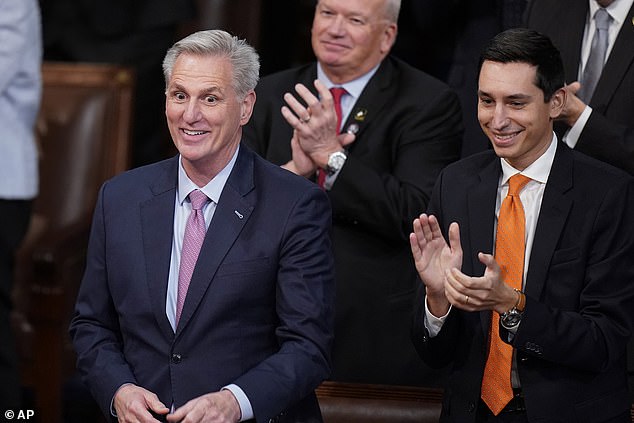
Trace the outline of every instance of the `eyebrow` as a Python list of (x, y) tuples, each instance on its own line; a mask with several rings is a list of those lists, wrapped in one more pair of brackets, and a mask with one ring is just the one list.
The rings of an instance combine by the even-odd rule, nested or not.
[[(223, 93), (223, 90), (217, 85), (211, 85), (201, 90), (201, 92), (206, 93)], [(169, 90), (187, 91), (187, 90), (182, 84), (178, 83), (172, 83), (174, 84), (169, 87)]]
[[(509, 100), (525, 100), (530, 99), (533, 97), (532, 96), (528, 94), (524, 94), (518, 93), (517, 94), (513, 94), (506, 96), (504, 96), (504, 99)], [(493, 97), (493, 96), (486, 92), (481, 90), (478, 90), (478, 96), (480, 96)]]

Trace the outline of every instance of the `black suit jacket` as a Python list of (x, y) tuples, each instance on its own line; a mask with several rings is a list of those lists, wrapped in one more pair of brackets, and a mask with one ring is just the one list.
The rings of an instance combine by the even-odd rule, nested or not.
[[(432, 187), (441, 169), (459, 157), (462, 129), (460, 108), (456, 95), (444, 84), (396, 59), (388, 58), (381, 65), (364, 90), (343, 126), (344, 130), (354, 123), (359, 127), (356, 140), (348, 149), (348, 158), (329, 194), (333, 210), (333, 244), (335, 256), (337, 286), (335, 340), (333, 351), (333, 379), (377, 383), (415, 384), (430, 376), (418, 359), (409, 338), (408, 327), (417, 279), (409, 248), (408, 238), (412, 219), (426, 209)], [(258, 98), (252, 120), (245, 129), (245, 140), (260, 154), (276, 164), (286, 163), (291, 157), (290, 142), (292, 130), (280, 113), (284, 92), (294, 92), (294, 85), (300, 81), (311, 90), (317, 75), (315, 63), (264, 77), (256, 89)]]
[[(529, 421), (560, 422), (597, 422), (626, 413), (630, 406), (626, 382), (625, 355), (626, 344), (631, 332), (634, 309), (634, 218), (634, 180), (624, 172), (574, 151), (560, 142), (550, 173), (539, 214), (525, 286), (526, 306), (522, 321), (512, 343), (514, 348)], [(500, 159), (491, 151), (478, 154), (450, 166), (442, 173), (435, 188), (429, 212), (437, 216), (446, 235), (450, 222), (458, 221), (464, 255), (462, 269), (466, 275), (481, 276), (485, 269), (476, 256), (479, 251), (492, 253), (495, 227), (495, 208), (497, 188), (501, 170)], [(445, 393), (441, 422), (474, 422), (487, 351), (491, 312), (465, 312), (453, 307), (438, 336), (429, 338), (423, 323), (423, 288), (418, 299), (413, 332), (413, 339), (423, 359), (432, 365), (452, 364), (452, 374)], [(501, 328), (501, 338), (506, 339), (508, 332)]]
[(329, 360), (334, 312), (334, 275), (329, 235), (330, 209), (326, 196), (316, 186), (265, 161), (243, 146), (217, 204), (196, 264), (178, 326), (174, 332), (166, 315), (166, 297), (172, 245), (178, 157), (123, 173), (104, 184), (97, 203), (87, 256), (87, 264), (71, 326), (71, 333), (78, 358), (78, 366), (84, 381), (107, 416), (111, 401), (118, 387), (127, 382), (135, 383), (155, 393), (164, 404), (179, 407), (192, 399), (235, 382), (250, 400), (257, 421), (319, 422), (321, 417), (313, 390), (329, 373)]
[[(575, 149), (624, 169), (634, 175), (634, 47), (634, 26), (632, 22), (634, 11), (633, 5), (618, 35), (589, 104), (594, 110), (580, 137)], [(533, 0), (528, 17), (528, 26), (548, 35), (561, 52), (564, 64), (567, 83), (577, 81), (580, 63), (582, 40), (589, 6), (587, 1), (573, 0)]]

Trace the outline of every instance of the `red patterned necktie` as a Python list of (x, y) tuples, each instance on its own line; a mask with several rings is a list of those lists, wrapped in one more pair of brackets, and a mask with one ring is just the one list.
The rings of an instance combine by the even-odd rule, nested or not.
[[(332, 94), (337, 118), (337, 134), (339, 134), (341, 126), (342, 117), (341, 100), (342, 96), (348, 92), (342, 87), (333, 87), (329, 89)], [(319, 168), (318, 175), (318, 182), (319, 186), (323, 188), (326, 176), (326, 172)]]
[[(495, 258), (501, 269), (502, 280), (511, 287), (521, 291), (524, 266), (525, 238), (525, 217), (523, 207), (519, 195), (522, 189), (531, 179), (520, 174), (516, 174), (509, 179), (509, 191), (500, 208), (496, 235)], [(511, 381), (512, 347), (501, 340), (499, 333), (499, 315), (493, 311), (490, 333), (489, 353), (485, 367), (481, 390), (481, 397), (496, 417), (513, 397)]]
[(209, 199), (202, 191), (196, 189), (188, 194), (192, 207), (191, 213), (187, 221), (183, 241), (180, 264), (178, 282), (177, 310), (176, 311), (176, 326), (178, 325), (188, 289), (196, 262), (206, 233), (206, 226), (202, 209)]

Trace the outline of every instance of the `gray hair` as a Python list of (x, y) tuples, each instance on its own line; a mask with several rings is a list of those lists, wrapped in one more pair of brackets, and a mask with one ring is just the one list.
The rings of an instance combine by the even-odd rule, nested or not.
[(401, 4), (401, 0), (386, 0), (386, 18), (392, 22), (397, 23), (400, 11)]
[(258, 82), (260, 65), (258, 53), (246, 41), (221, 30), (206, 30), (196, 32), (175, 43), (167, 52), (163, 61), (163, 68), (166, 84), (169, 83), (174, 65), (178, 57), (183, 53), (204, 56), (214, 56), (225, 57), (229, 59), (233, 68), (233, 87), (239, 98), (244, 98), (248, 92), (254, 90)]

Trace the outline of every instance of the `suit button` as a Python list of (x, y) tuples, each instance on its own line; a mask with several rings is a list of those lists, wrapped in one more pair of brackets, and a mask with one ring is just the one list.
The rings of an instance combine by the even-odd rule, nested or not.
[(172, 363), (177, 364), (179, 364), (181, 362), (182, 358), (180, 354), (174, 353), (171, 358)]
[(468, 412), (472, 413), (473, 412), (474, 412), (476, 408), (476, 404), (472, 401), (468, 403)]

